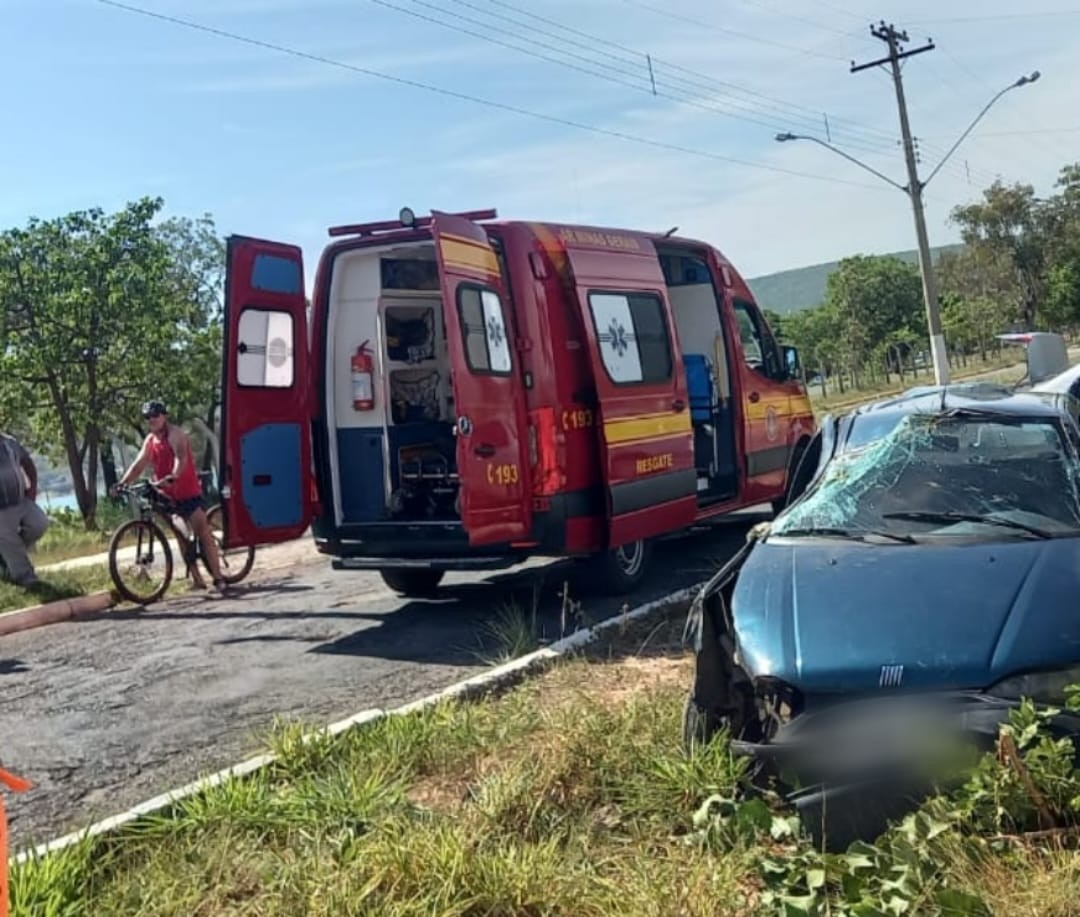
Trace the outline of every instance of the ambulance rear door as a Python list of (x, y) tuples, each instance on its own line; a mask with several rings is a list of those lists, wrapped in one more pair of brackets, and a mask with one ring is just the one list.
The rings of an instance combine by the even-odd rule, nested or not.
[(498, 256), (484, 229), (467, 218), (436, 212), (432, 223), (439, 267), (456, 418), (457, 466), (461, 488), (461, 517), (471, 545), (482, 546), (510, 543), (529, 538), (532, 519), (530, 465), (527, 450), (527, 416), (510, 300)]

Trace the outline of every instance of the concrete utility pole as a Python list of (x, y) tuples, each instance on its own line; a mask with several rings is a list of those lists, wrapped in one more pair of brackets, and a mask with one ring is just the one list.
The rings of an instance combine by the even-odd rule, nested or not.
[(944, 336), (942, 329), (937, 284), (925, 221), (922, 193), (924, 185), (919, 179), (914, 145), (911, 133), (903, 86), (900, 62), (906, 58), (932, 50), (935, 46), (931, 40), (921, 47), (906, 51), (901, 51), (901, 43), (909, 41), (907, 33), (897, 31), (893, 25), (887, 25), (882, 21), (879, 27), (871, 27), (871, 34), (888, 45), (889, 53), (887, 57), (861, 65), (851, 64), (852, 73), (889, 63), (895, 87), (908, 179), (907, 192), (913, 208), (918, 246), (918, 253), (936, 384), (943, 385), (950, 383), (950, 373)]
[(983, 108), (924, 181), (918, 178), (916, 146), (911, 134), (900, 69), (900, 60), (934, 49), (934, 44), (930, 40), (924, 47), (902, 52), (900, 44), (909, 40), (906, 32), (897, 32), (895, 27), (881, 22), (879, 27), (870, 26), (871, 34), (889, 45), (889, 56), (861, 65), (852, 64), (851, 72), (889, 64), (895, 85), (909, 184), (902, 185), (870, 166), (831, 144), (815, 137), (788, 132), (778, 133), (775, 138), (779, 142), (809, 140), (832, 151), (905, 193), (911, 201), (915, 219), (920, 267), (935, 375), (938, 384), (949, 384), (950, 375), (941, 321), (936, 280), (925, 222), (922, 192), (987, 112), (1003, 95), (1013, 89), (1033, 83), (1040, 78), (1039, 70), (1021, 77), (998, 92)]

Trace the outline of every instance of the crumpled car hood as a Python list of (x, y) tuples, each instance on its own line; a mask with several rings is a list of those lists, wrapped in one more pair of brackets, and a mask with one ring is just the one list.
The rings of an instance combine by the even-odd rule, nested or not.
[(880, 546), (838, 541), (763, 542), (756, 545), (741, 568), (732, 599), (732, 614), (743, 665), (752, 676), (773, 675), (807, 694), (915, 689), (944, 690), (988, 687), (1002, 677), (1031, 669), (1058, 668), (1080, 663), (1080, 538), (1041, 541), (1015, 540), (959, 545)]

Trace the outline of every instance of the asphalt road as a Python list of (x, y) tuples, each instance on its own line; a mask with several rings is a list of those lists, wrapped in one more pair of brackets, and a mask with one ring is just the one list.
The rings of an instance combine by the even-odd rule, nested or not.
[[(52, 839), (264, 750), (262, 739), (277, 714), (321, 725), (368, 708), (404, 704), (485, 669), (494, 649), (484, 627), (511, 601), (529, 609), (539, 588), (539, 618), (545, 639), (558, 639), (564, 564), (545, 565), (487, 577), (458, 573), (447, 578), (443, 596), (433, 601), (405, 601), (387, 590), (376, 574), (333, 571), (322, 561), (240, 586), (236, 597), (226, 600), (191, 597), (132, 612), (116, 612), (0, 638), (0, 763), (35, 783), (35, 790), (7, 801), (13, 848)], [(748, 523), (740, 522), (657, 546), (649, 579), (632, 597), (586, 600), (585, 613), (593, 622), (705, 579), (743, 543)]]

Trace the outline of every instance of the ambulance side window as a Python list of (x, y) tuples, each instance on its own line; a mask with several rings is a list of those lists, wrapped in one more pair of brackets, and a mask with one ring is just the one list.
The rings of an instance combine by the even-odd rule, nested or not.
[(294, 327), (292, 315), (288, 312), (254, 308), (246, 308), (240, 314), (238, 326), (237, 384), (242, 387), (277, 388), (290, 388), (294, 381)]
[(744, 353), (744, 359), (748, 367), (772, 379), (783, 379), (778, 349), (775, 342), (759, 320), (756, 310), (747, 303), (739, 300), (734, 300), (734, 309)]
[(477, 375), (508, 375), (511, 370), (510, 344), (506, 329), (501, 300), (494, 290), (469, 284), (460, 284), (457, 289), (457, 305), (468, 366)]
[(671, 377), (672, 369), (671, 347), (663, 302), (656, 294), (643, 293), (589, 292), (589, 304), (596, 333), (601, 357), (609, 377), (616, 384), (654, 384), (666, 381)]

